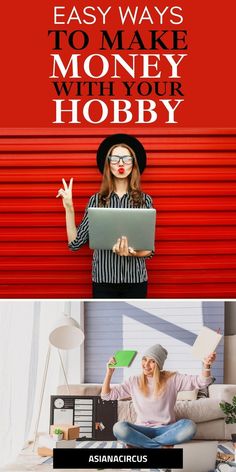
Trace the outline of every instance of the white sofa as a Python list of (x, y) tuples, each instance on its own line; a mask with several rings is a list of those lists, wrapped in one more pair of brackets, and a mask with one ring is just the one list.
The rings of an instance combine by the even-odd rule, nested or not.
[[(189, 400), (178, 400), (175, 407), (177, 419), (186, 418), (192, 419), (197, 425), (197, 431), (195, 439), (214, 440), (226, 440), (231, 439), (231, 433), (235, 431), (235, 425), (226, 425), (224, 419), (224, 414), (219, 406), (219, 401), (226, 401), (231, 402), (234, 395), (236, 395), (236, 385), (213, 384), (209, 388), (209, 398), (205, 398)], [(135, 422), (136, 416), (133, 406), (132, 400), (128, 399), (126, 400), (118, 401), (118, 420), (125, 420)], [(101, 384), (81, 384), (77, 385), (69, 385), (71, 395), (100, 395), (101, 389)], [(62, 395), (68, 395), (68, 388), (64, 385), (60, 385), (57, 390), (57, 394)]]

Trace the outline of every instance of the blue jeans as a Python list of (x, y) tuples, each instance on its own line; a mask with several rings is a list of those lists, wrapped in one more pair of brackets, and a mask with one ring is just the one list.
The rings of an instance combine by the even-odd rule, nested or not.
[(121, 441), (130, 445), (143, 448), (160, 448), (163, 446), (179, 444), (191, 440), (194, 436), (196, 432), (196, 425), (192, 420), (186, 419), (182, 419), (174, 423), (168, 425), (151, 427), (143, 426), (134, 424), (124, 421), (120, 421), (115, 424), (113, 428), (113, 432), (116, 438)]

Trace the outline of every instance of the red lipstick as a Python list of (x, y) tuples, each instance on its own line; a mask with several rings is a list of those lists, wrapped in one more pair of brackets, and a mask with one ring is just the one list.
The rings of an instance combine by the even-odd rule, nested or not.
[(118, 170), (119, 173), (122, 174), (123, 174), (125, 170), (124, 169), (123, 167), (120, 167)]

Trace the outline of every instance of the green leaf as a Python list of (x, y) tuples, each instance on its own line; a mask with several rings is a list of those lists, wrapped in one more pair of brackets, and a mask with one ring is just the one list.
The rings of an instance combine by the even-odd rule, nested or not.
[(226, 417), (225, 420), (226, 424), (232, 424), (236, 423), (236, 396), (234, 396), (232, 400), (232, 404), (224, 401), (219, 403), (219, 405), (221, 409), (224, 413)]

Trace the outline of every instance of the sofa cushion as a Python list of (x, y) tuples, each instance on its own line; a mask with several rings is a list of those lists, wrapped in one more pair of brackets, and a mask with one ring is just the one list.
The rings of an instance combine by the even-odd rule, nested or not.
[(176, 417), (177, 419), (186, 418), (192, 419), (196, 423), (214, 420), (225, 417), (219, 406), (218, 400), (209, 398), (204, 399), (200, 399), (191, 401), (192, 402), (186, 401), (178, 401), (175, 407)]
[(205, 422), (197, 423), (197, 431), (195, 436), (194, 437), (195, 441), (197, 439), (207, 440), (211, 439), (212, 440), (224, 440), (225, 438), (225, 424), (223, 419), (219, 419), (217, 420), (209, 421)]
[(192, 400), (196, 400), (198, 395), (198, 389), (194, 389), (196, 390), (188, 391), (182, 391), (178, 392), (177, 397), (177, 401), (181, 401), (186, 400), (190, 401)]
[(209, 394), (210, 398), (213, 398), (218, 400), (219, 401), (226, 401), (231, 402), (234, 395), (235, 397), (236, 393), (236, 385), (224, 384), (214, 384), (209, 386)]
[[(86, 384), (71, 384), (69, 385), (70, 395), (79, 395), (84, 396), (88, 395), (95, 396), (100, 395), (101, 391), (101, 384), (88, 384), (84, 383)], [(60, 395), (68, 395), (68, 390), (66, 385), (61, 385), (57, 387), (57, 394)]]
[[(195, 423), (200, 423), (214, 420), (223, 419), (224, 415), (220, 408), (217, 400), (209, 399), (201, 399), (190, 401), (186, 400), (178, 401), (175, 406), (176, 418), (179, 419), (185, 418), (192, 419)], [(125, 401), (118, 401), (118, 419), (132, 422), (136, 422), (136, 415), (133, 404), (131, 400)]]

